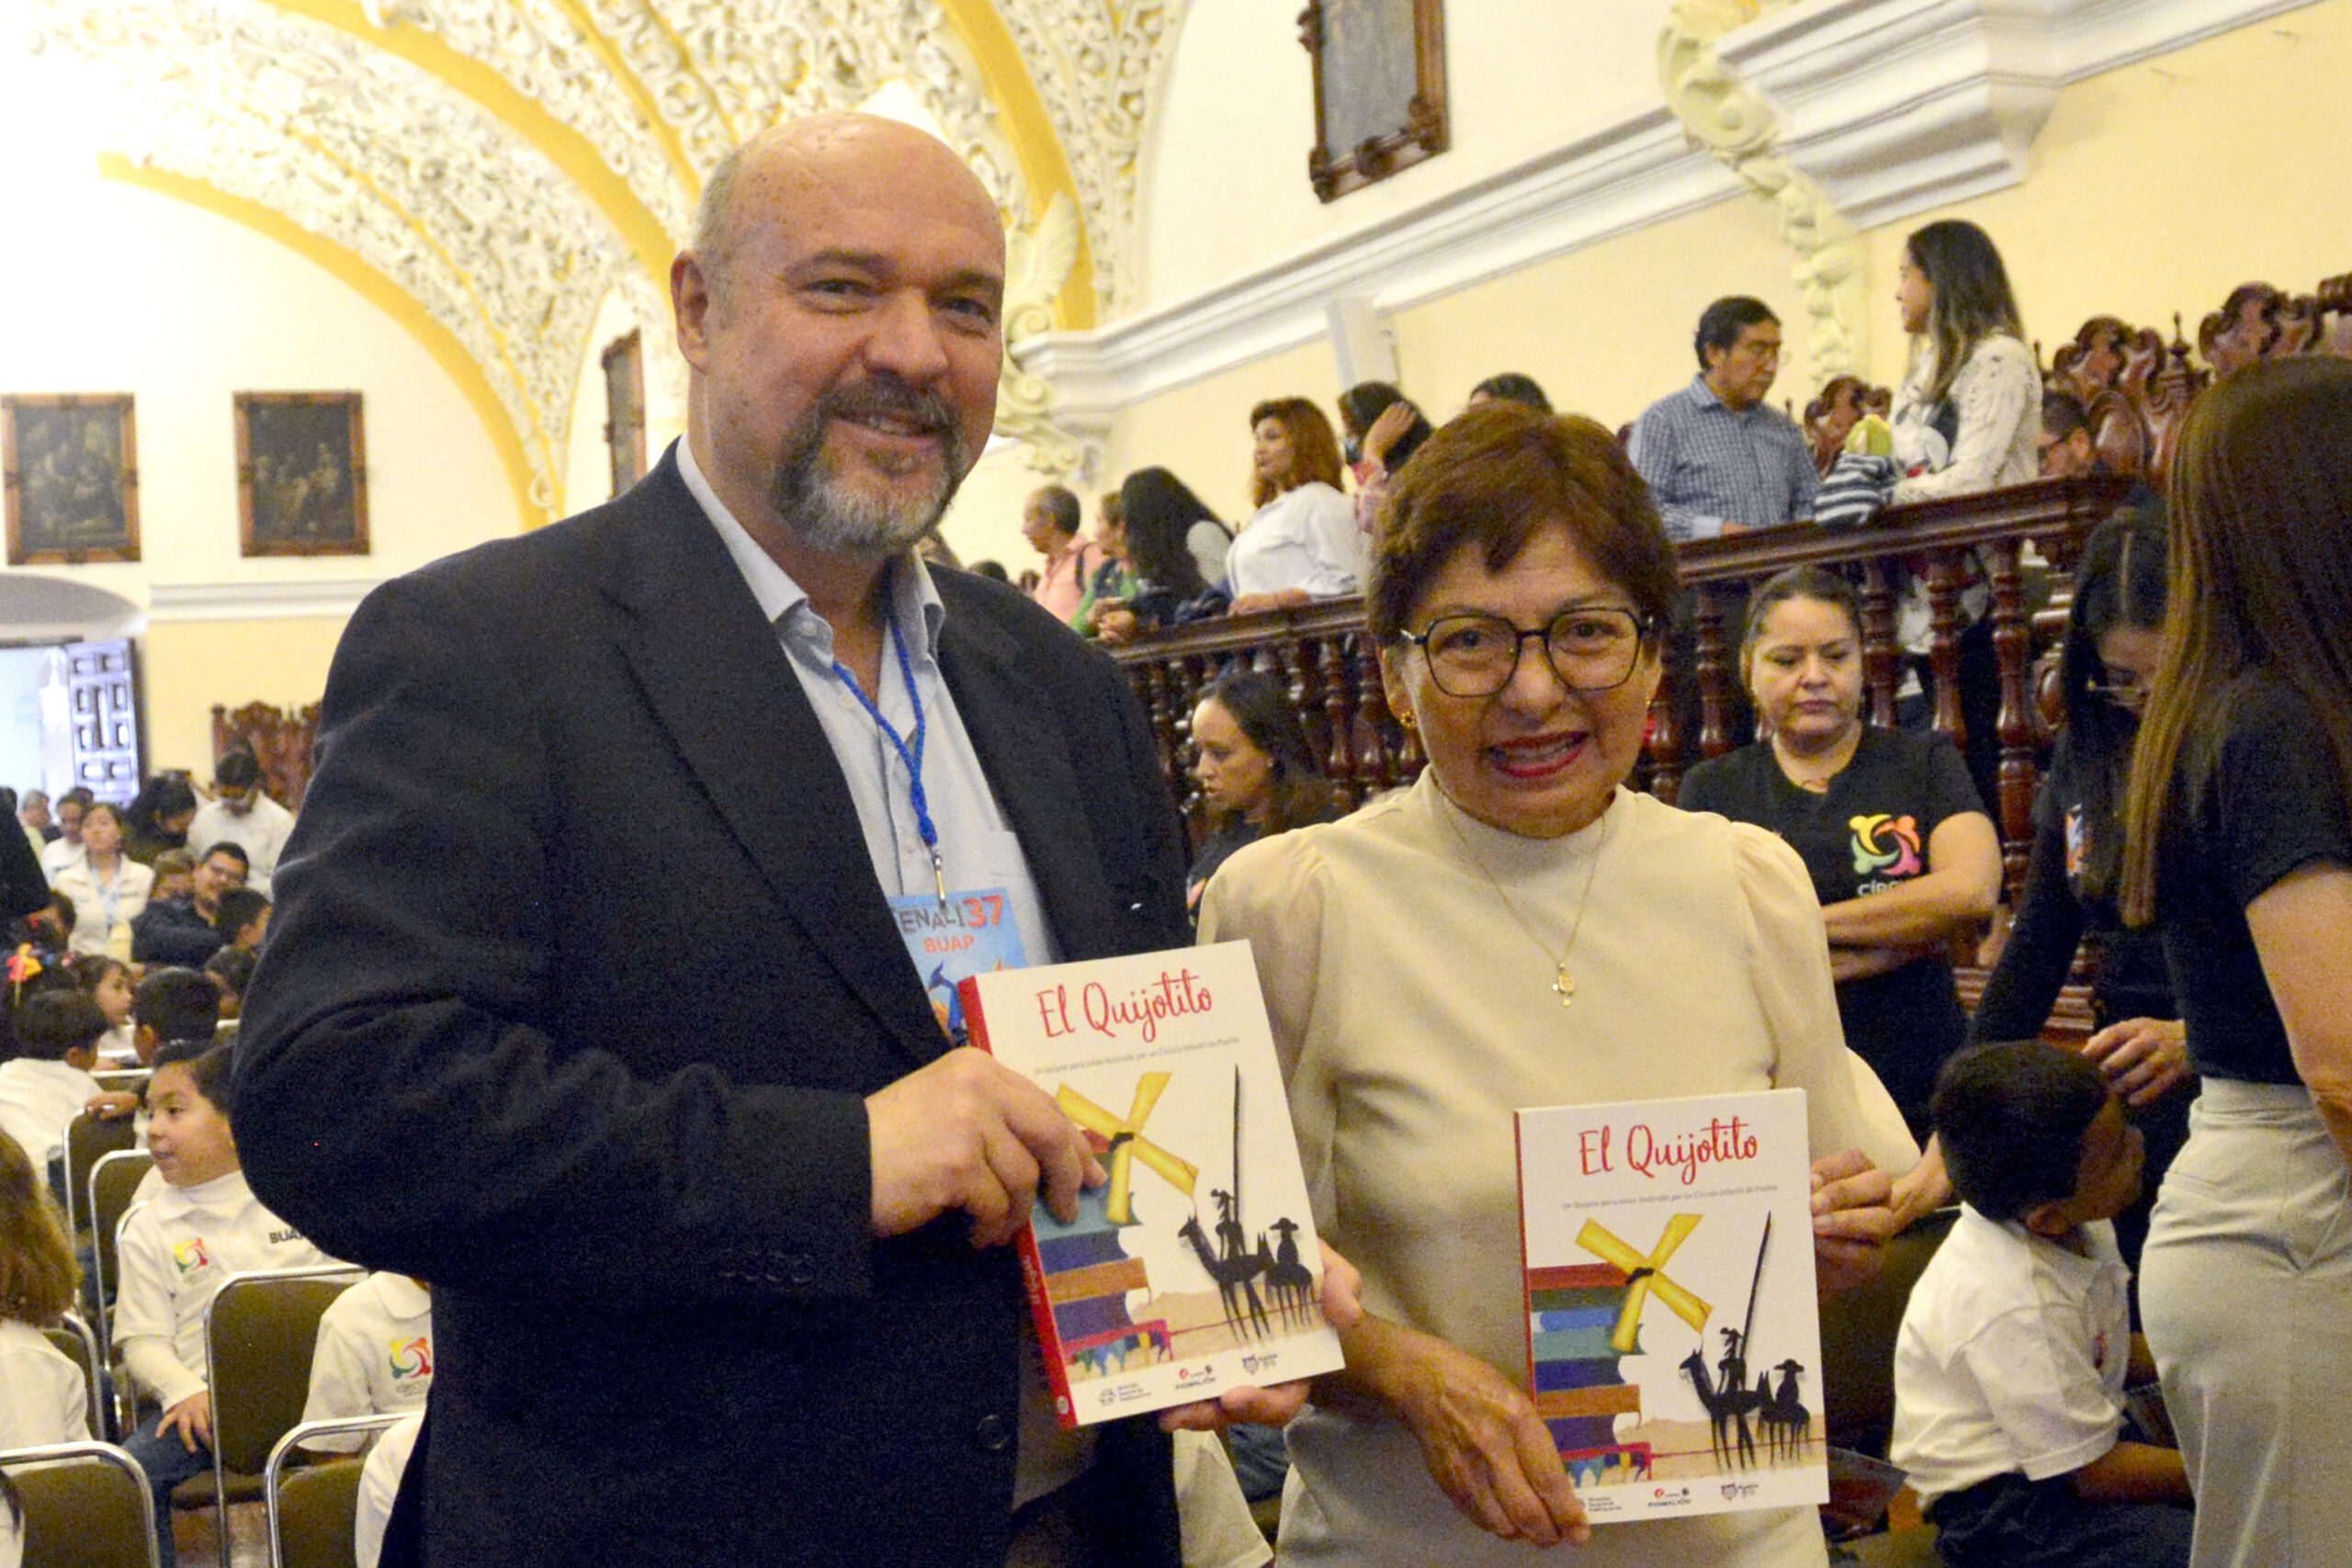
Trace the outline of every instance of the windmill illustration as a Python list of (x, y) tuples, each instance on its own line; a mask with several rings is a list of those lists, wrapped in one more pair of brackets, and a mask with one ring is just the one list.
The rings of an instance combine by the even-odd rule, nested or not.
[(1106, 1194), (1106, 1211), (1113, 1224), (1122, 1225), (1136, 1224), (1132, 1204), (1133, 1165), (1138, 1159), (1189, 1198), (1194, 1195), (1198, 1168), (1144, 1136), (1143, 1129), (1171, 1077), (1167, 1072), (1148, 1072), (1139, 1077), (1127, 1116), (1122, 1121), (1070, 1086), (1063, 1085), (1057, 1093), (1057, 1103), (1078, 1126), (1107, 1141), (1110, 1179)]
[(1129, 1256), (1118, 1240), (1118, 1230), (1138, 1224), (1133, 1206), (1137, 1162), (1191, 1200), (1197, 1185), (1198, 1168), (1144, 1134), (1145, 1126), (1170, 1080), (1170, 1074), (1152, 1071), (1139, 1077), (1126, 1116), (1122, 1119), (1067, 1084), (1057, 1089), (1057, 1102), (1085, 1134), (1091, 1147), (1109, 1168), (1110, 1179), (1102, 1189), (1080, 1194), (1079, 1217), (1065, 1226), (1041, 1209), (1031, 1221), (1059, 1337), (1073, 1375), (1102, 1376), (1127, 1367), (1136, 1357), (1164, 1359), (1172, 1355), (1172, 1337), (1164, 1320), (1133, 1320), (1125, 1303), (1130, 1292), (1153, 1290), (1144, 1258)]

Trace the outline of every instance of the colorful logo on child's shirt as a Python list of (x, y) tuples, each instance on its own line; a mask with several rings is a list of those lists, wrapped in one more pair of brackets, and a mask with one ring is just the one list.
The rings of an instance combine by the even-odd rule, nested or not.
[(391, 1341), (390, 1348), (390, 1375), (395, 1382), (432, 1376), (430, 1341), (423, 1336), (412, 1339)]
[(1854, 870), (1857, 875), (1879, 874), (1891, 877), (1905, 877), (1918, 874), (1922, 869), (1921, 842), (1913, 816), (1896, 818), (1886, 814), (1870, 814), (1849, 818)]
[(174, 1245), (172, 1251), (175, 1264), (183, 1276), (208, 1266), (209, 1261), (202, 1237), (194, 1237), (184, 1243)]

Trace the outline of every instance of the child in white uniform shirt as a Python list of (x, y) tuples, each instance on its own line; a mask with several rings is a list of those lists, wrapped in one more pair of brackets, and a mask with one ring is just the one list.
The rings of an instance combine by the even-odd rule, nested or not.
[(1913, 1291), (1897, 1342), (1892, 1458), (1923, 1495), (1942, 1559), (1952, 1568), (2169, 1568), (2188, 1563), (2193, 1515), (2185, 1469), (2178, 1450), (2118, 1439), (2127, 1370), (2153, 1379), (2153, 1364), (2128, 1327), (2128, 1271), (2117, 1251), (2110, 1220), (2140, 1194), (2143, 1146), (2095, 1065), (2077, 1054), (2030, 1041), (1974, 1047), (1946, 1062), (1930, 1107), (1962, 1216)]
[(43, 1179), (17, 1140), (0, 1134), (0, 1450), (89, 1439), (86, 1385), (83, 1370), (51, 1346), (40, 1332), (73, 1305), (79, 1272)]
[(77, 988), (64, 987), (39, 992), (25, 998), (16, 1010), (13, 1023), (19, 1056), (0, 1064), (0, 1130), (12, 1136), (39, 1170), (44, 1170), (62, 1154), (65, 1126), (103, 1092), (92, 1071), (96, 1063), (96, 1044), (107, 1029), (106, 1018), (96, 1000)]
[[(395, 1273), (377, 1272), (336, 1299), (321, 1320), (303, 1422), (423, 1411), (433, 1375), (429, 1287), (424, 1281)], [(306, 1446), (321, 1451), (356, 1452), (368, 1435), (356, 1433), (315, 1438)]]
[(243, 1271), (329, 1265), (334, 1262), (253, 1198), (241, 1169), (230, 1123), (231, 1049), (183, 1041), (159, 1050), (147, 1093), (149, 1145), (165, 1190), (127, 1219), (119, 1244), (119, 1273), (115, 1338), (130, 1375), (165, 1408), (156, 1426), (135, 1434), (123, 1444), (147, 1472), (154, 1496), (161, 1562), (170, 1568), (175, 1563), (169, 1500), (174, 1486), (210, 1467), (211, 1403), (207, 1380), (204, 1326), (206, 1307), (228, 1276)]
[(423, 1422), (422, 1413), (407, 1417), (385, 1430), (365, 1461), (355, 1506), (355, 1558), (356, 1568), (378, 1568), (390, 1516)]

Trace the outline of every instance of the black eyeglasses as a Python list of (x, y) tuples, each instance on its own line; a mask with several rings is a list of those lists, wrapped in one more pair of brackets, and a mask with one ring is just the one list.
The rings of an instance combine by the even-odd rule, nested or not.
[(1427, 658), (1431, 677), (1442, 692), (1458, 697), (1485, 697), (1502, 692), (1514, 677), (1526, 640), (1539, 639), (1554, 673), (1570, 692), (1593, 693), (1615, 689), (1630, 679), (1637, 666), (1646, 624), (1632, 611), (1610, 606), (1565, 609), (1543, 627), (1524, 630), (1504, 617), (1482, 614), (1448, 615), (1433, 619), (1421, 633), (1401, 633), (1401, 639), (1419, 647)]

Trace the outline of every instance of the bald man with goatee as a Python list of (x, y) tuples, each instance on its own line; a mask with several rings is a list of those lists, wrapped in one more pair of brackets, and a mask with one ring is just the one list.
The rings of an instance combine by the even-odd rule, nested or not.
[[(1151, 1565), (1179, 1562), (1168, 1435), (1148, 1418), (1061, 1433), (1044, 1397), (1012, 1239), (1036, 1201), (1065, 1215), (1102, 1173), (1079, 1132), (1035, 1086), (944, 1036), (893, 917), (893, 900), (1003, 889), (1029, 962), (1088, 959), (1187, 944), (1181, 836), (1146, 725), (1116, 668), (1012, 590), (974, 575), (928, 572), (914, 554), (988, 439), (1003, 352), (1004, 233), (989, 195), (945, 145), (892, 121), (840, 114), (759, 135), (715, 170), (671, 283), (679, 345), (692, 371), (687, 434), (635, 490), (573, 520), (433, 564), (371, 594), (338, 649), (322, 709), (318, 770), (277, 880), (280, 904), (243, 1026), (236, 1121), (249, 1179), (272, 1207), (334, 1254), (433, 1281), (437, 1367), (431, 1409), (386, 1540), (387, 1564)], [(1298, 1393), (1238, 1396), (1242, 1414), (1281, 1416)]]

